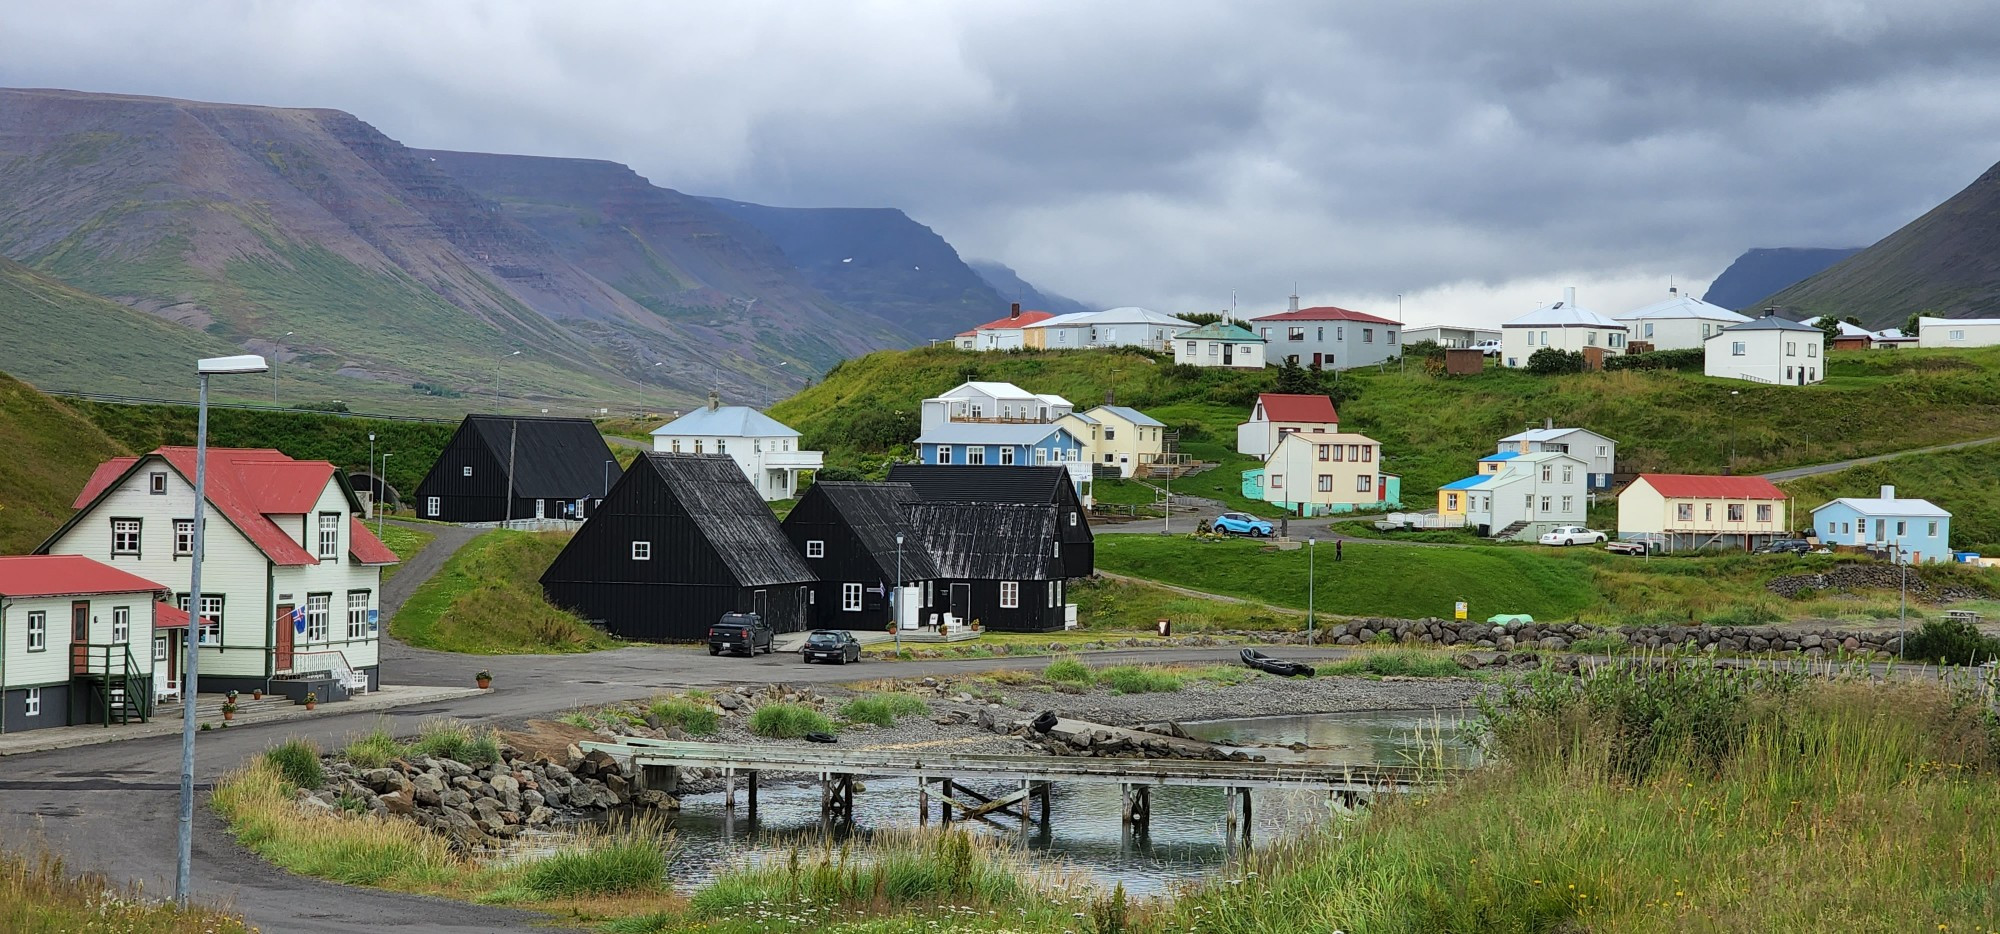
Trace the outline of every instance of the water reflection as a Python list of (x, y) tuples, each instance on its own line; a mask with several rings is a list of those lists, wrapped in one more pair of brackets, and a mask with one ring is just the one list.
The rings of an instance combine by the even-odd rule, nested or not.
[[(1382, 711), (1245, 718), (1181, 724), (1189, 736), (1226, 746), (1245, 747), (1274, 761), (1298, 761), (1335, 764), (1378, 765), (1431, 765), (1452, 768), (1474, 767), (1481, 761), (1477, 746), (1467, 740), (1465, 729), (1470, 714), (1460, 709)], [(1282, 747), (1302, 742), (1307, 748), (1296, 752)]]

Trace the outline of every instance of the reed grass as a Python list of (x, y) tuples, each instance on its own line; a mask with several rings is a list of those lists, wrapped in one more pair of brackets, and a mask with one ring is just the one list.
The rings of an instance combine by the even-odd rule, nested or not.
[(324, 781), (324, 770), (319, 757), (320, 752), (316, 744), (307, 739), (294, 737), (266, 750), (263, 758), (280, 772), (286, 781), (299, 788), (315, 789)]
[(498, 740), (491, 731), (477, 729), (446, 718), (427, 720), (420, 725), (418, 737), (406, 746), (406, 754), (452, 759), (476, 767), (497, 762), (500, 757)]
[(1042, 677), (1050, 682), (1067, 683), (1088, 686), (1095, 680), (1093, 670), (1077, 657), (1065, 655), (1052, 660), (1043, 668)]
[(59, 857), (38, 848), (33, 852), (0, 851), (0, 932), (88, 932), (92, 934), (244, 934), (250, 930), (238, 916), (198, 904), (185, 908), (147, 896), (137, 887), (115, 883), (100, 874), (75, 872)]
[(720, 716), (716, 708), (700, 701), (683, 697), (657, 700), (649, 706), (649, 711), (658, 721), (661, 727), (673, 726), (690, 735), (697, 736), (713, 735), (719, 729)]
[(835, 726), (827, 717), (811, 707), (802, 704), (781, 702), (761, 706), (754, 711), (749, 720), (749, 730), (756, 735), (771, 738), (794, 739), (812, 732), (832, 732)]
[(336, 755), (343, 760), (362, 769), (382, 768), (406, 754), (405, 747), (395, 739), (386, 726), (378, 725), (367, 733), (351, 741)]
[(1403, 649), (1391, 649), (1367, 652), (1315, 667), (1320, 676), (1359, 675), (1435, 678), (1464, 677), (1469, 675), (1451, 656), (1443, 653)]
[(1185, 683), (1179, 675), (1157, 667), (1130, 665), (1119, 665), (1098, 669), (1095, 673), (1097, 683), (1119, 693), (1129, 694), (1152, 693), (1168, 693), (1180, 691)]
[(849, 700), (838, 710), (841, 716), (851, 721), (865, 722), (884, 727), (893, 726), (899, 717), (921, 714), (929, 710), (927, 703), (912, 695), (897, 693), (878, 693)]

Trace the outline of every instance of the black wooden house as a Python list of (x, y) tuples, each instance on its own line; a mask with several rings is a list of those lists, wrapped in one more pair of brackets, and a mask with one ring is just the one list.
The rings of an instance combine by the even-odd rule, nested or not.
[(769, 508), (733, 459), (726, 456), (648, 453), (636, 461), (540, 579), (548, 600), (600, 624), (620, 638), (658, 642), (703, 640), (710, 625), (728, 612), (757, 612), (779, 633), (808, 628), (815, 574), (795, 550)]
[[(904, 483), (821, 481), (814, 484), (781, 523), (787, 537), (817, 577), (812, 615), (814, 628), (882, 630), (890, 623), (889, 597), (893, 580), (918, 589), (941, 576), (923, 540), (917, 536), (908, 521), (907, 507), (920, 502), (912, 488)], [(921, 605), (921, 597), (911, 600), (911, 613)]]
[(920, 499), (929, 503), (965, 503), (1043, 505), (1055, 509), (1055, 523), (1050, 532), (1052, 541), (1061, 541), (1063, 578), (1084, 578), (1094, 574), (1094, 541), (1085, 510), (1064, 466), (941, 465), (897, 464), (891, 467), (888, 480), (909, 483)]
[(906, 507), (910, 523), (934, 561), (940, 578), (933, 582), (924, 617), (947, 612), (961, 622), (977, 621), (984, 630), (1043, 633), (1066, 628), (1066, 550), (1057, 534), (1060, 510), (1047, 504), (917, 502)]
[(535, 518), (584, 519), (590, 516), (620, 472), (616, 461), (595, 424), (584, 418), (476, 415), (467, 416), (417, 489), (415, 503), (420, 517), (452, 522), (494, 522)]

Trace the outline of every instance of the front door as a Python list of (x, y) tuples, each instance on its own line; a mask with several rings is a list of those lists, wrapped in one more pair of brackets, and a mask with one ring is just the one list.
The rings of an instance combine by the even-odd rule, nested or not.
[(1222, 348), (1222, 364), (1226, 366), (1233, 364), (1233, 355), (1234, 345), (1229, 343), (1223, 343)]
[(957, 624), (964, 625), (970, 621), (971, 601), (970, 591), (971, 587), (969, 583), (952, 583), (950, 593), (950, 612)]
[(545, 500), (538, 498), (535, 502), (535, 518), (539, 520), (545, 518)]
[(775, 630), (775, 625), (768, 616), (768, 608), (767, 591), (761, 589), (753, 592), (751, 611), (759, 616), (764, 622)]
[(274, 655), (274, 672), (287, 672), (293, 667), (294, 639), (295, 634), (294, 605), (280, 604), (277, 608), (275, 628)]
[(72, 651), (73, 673), (80, 674), (88, 672), (89, 668), (88, 650), (90, 617), (90, 604), (86, 601), (77, 601), (72, 604)]

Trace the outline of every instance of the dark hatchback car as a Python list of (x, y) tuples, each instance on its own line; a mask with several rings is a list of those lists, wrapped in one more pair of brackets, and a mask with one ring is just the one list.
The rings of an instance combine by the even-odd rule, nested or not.
[(710, 655), (717, 655), (724, 651), (754, 656), (760, 649), (766, 653), (773, 651), (774, 633), (756, 613), (729, 613), (722, 616), (719, 621), (711, 626), (708, 635), (708, 647)]
[(840, 630), (815, 630), (809, 634), (801, 650), (803, 662), (832, 661), (841, 664), (860, 661), (861, 646), (851, 633)]
[(1768, 554), (1788, 553), (1798, 555), (1803, 555), (1813, 551), (1812, 543), (1803, 539), (1774, 539), (1757, 549), (1757, 553)]

